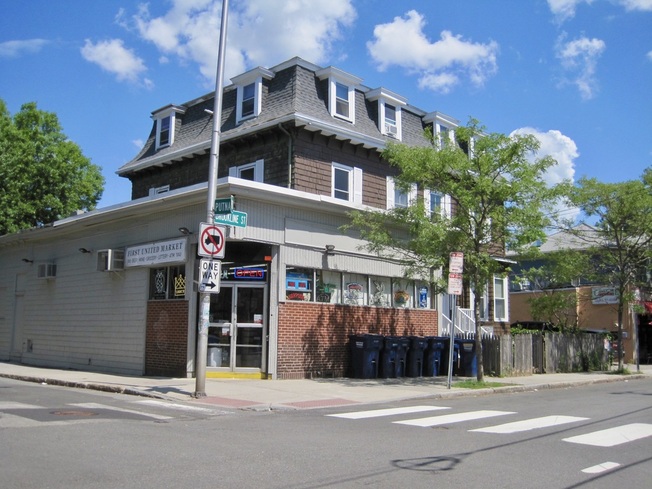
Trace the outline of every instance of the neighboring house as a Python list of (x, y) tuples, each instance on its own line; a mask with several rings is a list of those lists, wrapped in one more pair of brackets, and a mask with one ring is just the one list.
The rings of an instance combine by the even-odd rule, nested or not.
[[(551, 235), (540, 247), (543, 256), (536, 260), (526, 261), (517, 259), (517, 265), (513, 266), (510, 278), (510, 317), (512, 323), (533, 321), (529, 301), (532, 297), (545, 293), (553, 293), (545, 284), (535, 284), (523, 279), (522, 270), (541, 265), (545, 262), (545, 253), (563, 250), (581, 250), (589, 248), (596, 243), (595, 229), (587, 225), (579, 225), (574, 229), (580, 236), (563, 231)], [(603, 283), (595, 283), (583, 277), (578, 277), (571, 282), (554, 290), (554, 293), (569, 294), (573, 297), (574, 307), (565, 312), (571, 323), (576, 323), (580, 329), (598, 333), (608, 332), (617, 337), (617, 289)], [(638, 334), (639, 350), (639, 359), (644, 362), (650, 362), (652, 353), (652, 302), (643, 302), (645, 313), (640, 315), (631, 307), (627, 307), (623, 317), (623, 344), (625, 361), (630, 362), (634, 361), (635, 339)]]
[[(225, 225), (223, 247), (220, 294), (211, 294), (207, 376), (286, 378), (348, 375), (349, 364), (348, 335), (369, 332), (390, 335), (437, 335), (446, 318), (446, 296), (435, 296), (426, 278), (406, 279), (401, 264), (369, 254), (357, 233), (340, 231), (352, 209), (384, 209), (407, 204), (419, 194), (425, 198), (431, 212), (451, 212), (451, 198), (431, 190), (414, 189), (406, 194), (393, 187), (396, 170), (380, 157), (389, 140), (414, 145), (429, 145), (423, 131), (429, 127), (437, 137), (453, 137), (457, 121), (438, 112), (426, 112), (408, 104), (406, 98), (383, 88), (369, 89), (357, 77), (333, 67), (323, 68), (295, 57), (272, 68), (256, 68), (233, 78), (224, 90), (217, 195), (228, 213), (232, 196), (235, 213), (225, 214), (231, 221)], [(152, 130), (141, 152), (117, 171), (132, 183), (132, 201), (63, 219), (46, 226), (0, 237), (0, 359), (57, 367), (146, 375), (190, 375), (194, 374), (201, 254), (214, 238), (201, 234), (200, 223), (206, 220), (208, 167), (214, 100), (212, 93), (179, 105), (167, 105), (152, 112)], [(486, 298), (487, 327), (508, 322), (507, 279), (497, 278)]]

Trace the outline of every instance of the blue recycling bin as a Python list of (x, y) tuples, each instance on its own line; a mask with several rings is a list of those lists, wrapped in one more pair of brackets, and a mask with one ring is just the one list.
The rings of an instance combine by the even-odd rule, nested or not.
[(442, 375), (445, 367), (442, 364), (445, 349), (446, 351), (446, 342), (448, 338), (434, 336), (436, 337), (427, 337), (428, 346), (425, 352), (424, 367), (424, 376), (430, 377)]
[(455, 339), (455, 343), (459, 345), (459, 352), (460, 356), (459, 367), (459, 375), (467, 377), (477, 377), (477, 357), (475, 343), (475, 339)]
[[(448, 371), (450, 354), (450, 337), (442, 337), (444, 348), (441, 354), (441, 360), (439, 372), (439, 375), (448, 375)], [(460, 353), (459, 355), (460, 348), (460, 344), (455, 338), (454, 340), (452, 356), (453, 354), (453, 375), (458, 374), (459, 367)]]
[(407, 364), (406, 377), (420, 377), (424, 375), (424, 355), (425, 351), (428, 347), (428, 340), (422, 337), (412, 336), (409, 339), (409, 348), (407, 352)]
[(379, 361), (380, 351), (382, 347), (383, 339), (383, 335), (367, 334), (353, 335), (349, 336), (350, 344), (352, 369), (354, 378), (361, 378), (366, 379), (377, 378), (379, 373)]
[(385, 378), (394, 378), (404, 376), (405, 372), (407, 352), (409, 348), (409, 338), (393, 336), (385, 336), (383, 342), (383, 346), (381, 354), (381, 360), (380, 377)]

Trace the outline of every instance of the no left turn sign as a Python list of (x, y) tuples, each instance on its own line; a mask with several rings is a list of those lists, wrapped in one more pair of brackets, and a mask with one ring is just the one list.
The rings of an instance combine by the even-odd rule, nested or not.
[(224, 258), (225, 252), (225, 227), (205, 223), (201, 223), (200, 228), (200, 233), (198, 245), (198, 255), (213, 258)]

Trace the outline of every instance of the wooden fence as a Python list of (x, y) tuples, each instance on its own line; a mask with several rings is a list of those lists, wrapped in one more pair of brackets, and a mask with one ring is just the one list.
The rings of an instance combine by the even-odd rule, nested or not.
[(483, 348), (483, 365), (485, 374), (495, 376), (515, 376), (530, 375), (540, 373), (553, 373), (594, 370), (602, 370), (606, 368), (603, 356), (603, 339), (601, 335), (587, 334), (571, 334), (547, 333), (545, 334), (525, 334), (494, 336), (483, 336), (482, 340)]

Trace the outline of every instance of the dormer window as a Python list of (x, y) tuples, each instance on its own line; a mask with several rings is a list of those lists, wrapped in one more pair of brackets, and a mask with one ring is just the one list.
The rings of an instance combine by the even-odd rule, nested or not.
[(432, 112), (423, 117), (423, 121), (427, 124), (432, 124), (432, 129), (433, 139), (438, 148), (442, 148), (447, 144), (454, 141), (454, 129), (459, 126), (459, 121), (451, 117), (439, 112)]
[(328, 109), (331, 116), (354, 123), (355, 121), (355, 87), (361, 83), (361, 79), (336, 68), (332, 67), (328, 67), (316, 72), (316, 76), (321, 80), (328, 79)]
[(401, 140), (401, 107), (407, 105), (408, 100), (383, 88), (379, 88), (367, 92), (366, 97), (368, 101), (377, 101), (378, 105), (378, 129), (384, 135)]
[(181, 114), (182, 116), (185, 112), (185, 108), (176, 106), (169, 105), (152, 113), (152, 117), (156, 122), (156, 150), (172, 145), (174, 141), (175, 130), (176, 114)]
[(236, 123), (238, 124), (249, 119), (257, 117), (261, 112), (262, 108), (263, 86), (263, 79), (268, 80), (274, 78), (274, 73), (264, 68), (259, 67), (230, 79), (236, 87)]

